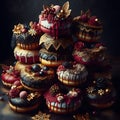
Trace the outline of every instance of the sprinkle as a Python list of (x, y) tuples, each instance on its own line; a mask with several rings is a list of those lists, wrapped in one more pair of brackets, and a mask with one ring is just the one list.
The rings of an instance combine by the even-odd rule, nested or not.
[(28, 31), (31, 36), (33, 36), (37, 34), (37, 32), (33, 29), (31, 29)]
[(98, 94), (101, 95), (105, 94), (104, 93), (104, 91), (105, 90), (102, 89), (98, 90)]
[(40, 110), (37, 115), (36, 113), (36, 115), (32, 117), (32, 120), (50, 120), (50, 114), (42, 113)]
[(84, 114), (77, 114), (72, 116), (76, 119), (74, 120), (90, 120), (90, 117), (88, 113)]

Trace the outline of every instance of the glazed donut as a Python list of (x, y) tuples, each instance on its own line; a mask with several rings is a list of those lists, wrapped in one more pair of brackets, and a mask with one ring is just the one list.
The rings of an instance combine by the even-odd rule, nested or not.
[(60, 80), (63, 84), (71, 86), (76, 86), (76, 87), (86, 82), (87, 81), (87, 77), (88, 73), (84, 65), (76, 63), (68, 62), (64, 62), (62, 65), (58, 66), (57, 70), (58, 80)]
[(102, 77), (100, 77), (98, 78), (91, 83), (90, 83), (86, 89), (86, 100), (88, 103), (90, 105), (97, 108), (105, 108), (110, 107), (115, 103), (116, 95), (116, 91), (112, 84), (112, 82), (109, 82), (111, 81), (107, 79)]
[(15, 81), (20, 81), (20, 72), (18, 70), (14, 70), (16, 69), (12, 66), (7, 66), (3, 68), (6, 68), (4, 69), (3, 70), (1, 76), (1, 80), (3, 84), (4, 85), (9, 88), (10, 88)]
[(23, 88), (23, 86), (15, 84), (11, 87), (11, 88), (9, 92), (8, 93), (8, 100), (9, 106), (14, 112), (23, 113), (32, 112), (34, 110), (38, 109), (41, 102), (41, 94), (38, 92), (32, 92), (27, 90)]
[(82, 64), (86, 65), (90, 65), (94, 64), (94, 65), (96, 64), (103, 63), (103, 62), (106, 58), (106, 47), (104, 46), (100, 43), (92, 43), (88, 44), (90, 43), (86, 43), (80, 42), (79, 41), (74, 44), (74, 49), (72, 54), (75, 61)]
[(71, 21), (72, 21), (70, 16), (71, 10), (69, 8), (66, 10), (67, 11), (63, 13), (62, 10), (63, 12), (65, 8), (69, 6), (69, 2), (67, 1), (63, 6), (55, 5), (53, 6), (43, 7), (43, 10), (39, 16), (39, 23), (41, 26), (41, 30), (45, 33), (49, 34), (54, 37), (55, 37), (55, 39), (62, 36), (67, 35), (71, 34), (70, 33), (70, 31)]
[(64, 55), (62, 51), (62, 53), (50, 52), (49, 52), (45, 49), (40, 49), (39, 54), (39, 61), (43, 64), (47, 66), (54, 67), (56, 67), (60, 65), (60, 63), (61, 65), (63, 61), (64, 62), (66, 60), (71, 60), (72, 58), (72, 57), (69, 53), (68, 55), (66, 51), (66, 54), (64, 51)]
[(100, 40), (102, 32), (103, 32), (103, 27), (101, 23), (96, 16), (91, 16), (91, 15), (90, 11), (85, 12), (85, 13), (82, 11), (80, 16), (75, 17), (73, 21), (74, 21), (73, 23), (75, 31), (76, 31), (75, 35), (78, 39), (78, 40), (82, 41), (80, 40), (87, 42), (98, 42), (98, 40)]
[(24, 87), (30, 90), (35, 91), (43, 91), (47, 89), (50, 85), (54, 83), (54, 78), (55, 74), (53, 69), (51, 68), (49, 68), (41, 64), (34, 64), (32, 65), (26, 66), (25, 69), (21, 70), (21, 75), (20, 73), (21, 78), (21, 82)]
[(34, 22), (30, 22), (29, 25), (20, 24), (16, 25), (14, 25), (13, 34), (12, 38), (15, 42), (16, 41), (17, 46), (18, 46), (23, 49), (27, 49), (31, 50), (34, 49), (38, 49), (39, 47), (39, 41), (40, 37), (42, 34), (40, 27), (40, 25), (35, 22), (33, 23)]
[(23, 49), (18, 46), (16, 46), (14, 50), (14, 53), (15, 59), (22, 63), (30, 64), (34, 63), (39, 62), (39, 50), (27, 50)]
[(46, 103), (48, 107), (50, 110), (51, 111), (55, 113), (64, 114), (74, 112), (79, 108), (80, 108), (82, 101), (82, 97), (81, 90), (77, 88), (68, 89), (64, 87), (57, 84), (54, 84), (54, 86), (53, 84), (47, 92), (45, 92), (44, 96), (46, 100)]

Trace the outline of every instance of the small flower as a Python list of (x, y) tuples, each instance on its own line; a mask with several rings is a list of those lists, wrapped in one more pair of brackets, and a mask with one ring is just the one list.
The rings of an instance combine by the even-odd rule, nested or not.
[(24, 29), (24, 25), (22, 24), (17, 24), (19, 25), (15, 25), (13, 31), (12, 29), (13, 33), (17, 34), (21, 34)]
[(33, 36), (37, 34), (37, 32), (33, 29), (31, 29), (28, 31), (31, 36)]
[(105, 90), (101, 89), (99, 90), (98, 91), (99, 96), (100, 95), (104, 95), (104, 91)]
[(93, 87), (88, 87), (87, 90), (88, 93), (93, 93), (94, 89)]

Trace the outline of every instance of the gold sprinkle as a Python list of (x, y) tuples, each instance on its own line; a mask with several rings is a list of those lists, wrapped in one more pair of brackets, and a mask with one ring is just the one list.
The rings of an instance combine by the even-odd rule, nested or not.
[(111, 90), (107, 89), (106, 88), (105, 92), (109, 92)]
[(105, 90), (102, 89), (98, 90), (98, 94), (101, 95), (105, 94), (104, 93), (104, 91)]
[(93, 93), (94, 89), (93, 87), (88, 87), (87, 90), (88, 93)]
[(90, 117), (88, 113), (84, 114), (77, 114), (72, 116), (76, 119), (74, 120), (90, 120)]
[(32, 120), (50, 120), (50, 114), (42, 113), (40, 110), (37, 115), (36, 113), (36, 115), (32, 117)]
[(37, 32), (33, 29), (31, 29), (28, 31), (31, 36), (37, 35), (36, 34)]

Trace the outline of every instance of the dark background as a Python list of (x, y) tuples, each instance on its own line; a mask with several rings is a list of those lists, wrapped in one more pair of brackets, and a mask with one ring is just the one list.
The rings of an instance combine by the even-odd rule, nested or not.
[[(0, 13), (1, 11), (0, 18), (0, 61), (4, 61), (6, 59), (13, 53), (13, 48), (12, 50), (10, 44), (11, 42), (12, 30), (15, 24), (22, 23), (27, 23), (30, 21), (38, 21), (38, 17), (41, 12), (42, 8), (42, 5), (56, 4), (62, 5), (67, 1), (65, 0), (3, 0), (5, 1), (0, 4)], [(120, 56), (120, 49), (119, 45), (120, 37), (120, 32), (119, 28), (120, 24), (119, 14), (119, 7), (118, 0), (68, 0), (70, 3), (70, 7), (72, 10), (72, 15), (73, 17), (79, 15), (80, 15), (80, 11), (83, 10), (85, 11), (89, 9), (91, 10), (92, 14), (98, 16), (103, 23), (104, 28), (104, 32), (103, 32), (101, 41), (106, 44), (107, 48), (108, 46), (108, 51), (110, 55), (115, 56)]]

